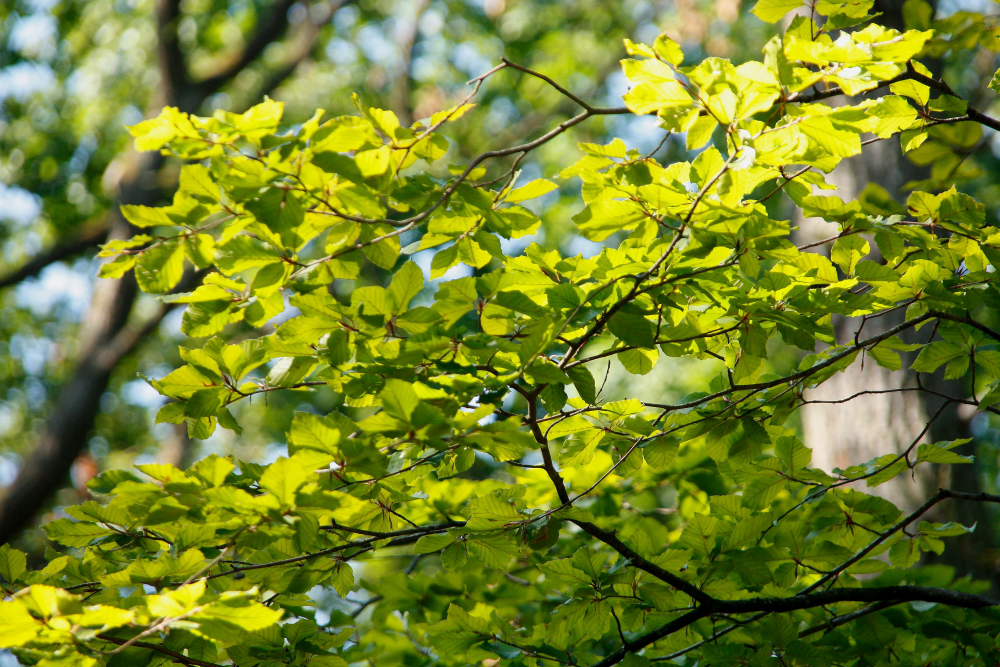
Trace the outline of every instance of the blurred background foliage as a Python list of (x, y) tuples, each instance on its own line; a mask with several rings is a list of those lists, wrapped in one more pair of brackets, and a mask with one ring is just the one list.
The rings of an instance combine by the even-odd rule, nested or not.
[[(128, 286), (98, 287), (96, 249), (109, 234), (127, 233), (115, 211), (120, 201), (167, 202), (176, 178), (177, 166), (134, 153), (126, 128), (170, 104), (204, 115), (220, 108), (241, 111), (267, 95), (286, 102), (286, 119), (300, 123), (319, 106), (334, 114), (353, 113), (352, 92), (411, 121), (451, 106), (468, 94), (467, 82), (506, 58), (545, 73), (591, 103), (618, 106), (626, 84), (618, 68), (624, 38), (648, 42), (664, 31), (683, 44), (689, 64), (714, 54), (738, 60), (757, 57), (772, 28), (757, 20), (741, 0), (574, 0), (344, 0), (325, 2), (278, 0), (8, 0), (0, 5), (0, 300), (0, 488), (12, 484), (46, 436), (81, 392), (100, 396), (88, 419), (75, 412), (70, 435), (57, 433), (62, 453), (79, 451), (70, 477), (57, 468), (56, 506), (84, 497), (83, 483), (98, 470), (157, 460), (181, 465), (211, 451), (263, 462), (278, 455), (293, 408), (326, 411), (338, 401), (334, 395), (278, 393), (241, 405), (242, 436), (222, 431), (206, 442), (193, 442), (169, 425), (153, 423), (161, 399), (142, 378), (162, 376), (178, 362), (179, 312), (161, 312), (159, 303), (129, 295)], [(454, 162), (461, 163), (483, 151), (532, 139), (576, 112), (571, 103), (538, 80), (508, 69), (489, 79), (476, 100), (479, 108), (448, 128)], [(686, 156), (683, 137), (666, 137), (653, 118), (596, 117), (533, 153), (520, 166), (526, 178), (554, 174), (575, 160), (578, 141), (602, 142), (614, 135), (666, 162)], [(917, 28), (935, 15), (948, 21), (934, 46), (940, 71), (959, 93), (977, 99), (995, 67), (993, 57), (964, 36), (990, 28), (955, 3), (934, 8), (922, 0), (911, 0), (903, 14)], [(930, 152), (926, 164), (964, 179), (964, 186), (995, 212), (1000, 208), (1000, 168), (992, 148), (1000, 148), (993, 136), (944, 138), (968, 143), (965, 160), (941, 167)], [(545, 226), (534, 241), (574, 252), (593, 253), (592, 244), (572, 235), (569, 219), (578, 209), (578, 182), (571, 182), (543, 200)], [(696, 390), (711, 373), (700, 366), (668, 367), (663, 364), (641, 381), (668, 396)], [(106, 378), (87, 375), (87, 357), (135, 328), (139, 333)], [(623, 394), (626, 375), (610, 366), (606, 395)], [(38, 532), (21, 535), (21, 546), (39, 548)], [(982, 424), (980, 438), (993, 442), (996, 431)], [(996, 459), (984, 473), (996, 484)], [(498, 175), (511, 166), (509, 162), (492, 165)]]

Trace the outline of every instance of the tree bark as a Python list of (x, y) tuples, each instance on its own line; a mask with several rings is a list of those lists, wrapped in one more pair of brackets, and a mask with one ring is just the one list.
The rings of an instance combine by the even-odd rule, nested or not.
[[(968, 390), (959, 382), (943, 380), (940, 373), (919, 379), (926, 391), (904, 391), (900, 389), (918, 387), (918, 376), (907, 368), (912, 358), (904, 359), (904, 371), (891, 371), (860, 355), (853, 365), (807, 393), (807, 401), (836, 401), (866, 390), (882, 392), (866, 394), (846, 403), (807, 403), (801, 411), (806, 444), (813, 449), (813, 464), (827, 471), (863, 463), (884, 454), (902, 452), (918, 438), (922, 443), (971, 437), (972, 409), (943, 399), (941, 395), (965, 398)], [(846, 161), (827, 179), (839, 187), (838, 196), (847, 201), (857, 197), (868, 182), (881, 185), (898, 199), (905, 199), (904, 183), (923, 177), (920, 171), (903, 156), (895, 139), (868, 145), (862, 155)], [(976, 525), (976, 533), (948, 540), (947, 550), (940, 560), (955, 567), (959, 575), (968, 574), (991, 581), (994, 590), (1000, 590), (997, 556), (989, 554), (995, 540), (990, 508), (974, 502), (972, 506), (942, 505), (929, 519), (937, 521), (953, 520)], [(870, 491), (892, 501), (906, 513), (940, 489), (949, 487), (973, 493), (981, 490), (980, 476), (976, 465), (941, 466), (925, 464)], [(799, 220), (804, 243), (834, 236), (837, 226), (818, 220)], [(903, 320), (903, 309), (863, 323), (866, 336), (889, 329)], [(879, 1), (875, 7), (884, 13), (880, 21), (891, 27), (902, 28), (901, 2)], [(843, 318), (835, 324), (838, 341), (850, 340), (862, 322), (858, 320)], [(927, 342), (932, 331), (915, 334), (909, 342)], [(971, 445), (957, 451), (964, 454), (975, 453)]]
[[(73, 463), (86, 448), (105, 391), (117, 364), (155, 330), (169, 306), (144, 323), (128, 326), (138, 292), (134, 277), (130, 274), (120, 280), (97, 280), (91, 302), (80, 329), (79, 360), (70, 377), (59, 391), (55, 409), (49, 417), (33, 450), (22, 462), (15, 480), (6, 490), (0, 502), (0, 545), (9, 542), (34, 521), (56, 491), (65, 486)], [(245, 68), (258, 60), (269, 44), (282, 38), (288, 26), (288, 12), (294, 0), (281, 0), (260, 24), (242, 52), (228, 65), (212, 76), (199, 81), (192, 80), (179, 40), (177, 30), (181, 15), (180, 0), (159, 0), (156, 4), (157, 59), (160, 76), (160, 104), (175, 106), (186, 112), (196, 112), (209, 96), (227, 84)], [(168, 193), (157, 180), (164, 160), (159, 154), (144, 153), (130, 157), (128, 171), (118, 182), (117, 207), (111, 212), (107, 240), (131, 236), (136, 231), (120, 214), (120, 204), (162, 204)], [(280, 74), (279, 82), (310, 54), (318, 36), (318, 25), (308, 25), (305, 36), (306, 49), (296, 53)], [(328, 3), (326, 13), (320, 12), (320, 20), (329, 20), (335, 10), (346, 3), (342, 1)], [(9, 279), (36, 270), (34, 264), (30, 262)], [(64, 251), (57, 246), (52, 253), (69, 255), (76, 245)]]

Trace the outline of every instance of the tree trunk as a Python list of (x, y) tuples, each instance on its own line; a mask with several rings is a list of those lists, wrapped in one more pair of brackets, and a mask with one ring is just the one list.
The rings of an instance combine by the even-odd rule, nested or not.
[[(807, 403), (802, 410), (804, 437), (813, 454), (814, 465), (827, 471), (865, 462), (884, 454), (902, 452), (915, 441), (930, 442), (970, 437), (973, 411), (957, 403), (947, 401), (938, 395), (965, 398), (968, 390), (959, 382), (942, 380), (940, 372), (920, 379), (926, 391), (897, 391), (918, 386), (917, 375), (908, 369), (912, 356), (904, 361), (904, 371), (891, 371), (860, 355), (853, 365), (807, 393), (808, 401), (838, 401), (864, 391), (877, 392), (861, 395), (847, 403)], [(844, 162), (827, 180), (839, 186), (836, 194), (846, 201), (856, 198), (868, 183), (880, 184), (898, 199), (905, 200), (904, 183), (923, 177), (919, 170), (902, 155), (897, 140), (889, 140), (868, 145), (863, 154)], [(1000, 590), (1000, 581), (995, 556), (988, 556), (995, 539), (989, 508), (977, 503), (962, 505), (951, 503), (927, 518), (936, 521), (954, 520), (977, 528), (974, 534), (948, 540), (947, 550), (941, 561), (955, 567), (958, 575), (968, 574), (991, 581), (995, 590)], [(911, 511), (942, 486), (976, 493), (982, 489), (977, 465), (944, 466), (923, 464), (912, 471), (869, 491), (888, 499), (905, 511)], [(816, 220), (799, 220), (803, 243), (829, 238), (837, 233), (836, 225)], [(864, 323), (864, 335), (873, 335), (899, 324), (906, 313), (902, 309)], [(901, 3), (881, 1), (876, 8), (884, 13), (881, 22), (892, 27), (902, 28)], [(840, 343), (852, 339), (862, 321), (843, 317), (835, 325), (837, 339)], [(913, 335), (909, 342), (926, 342), (933, 333), (927, 330)], [(963, 454), (974, 453), (972, 443), (959, 450)]]

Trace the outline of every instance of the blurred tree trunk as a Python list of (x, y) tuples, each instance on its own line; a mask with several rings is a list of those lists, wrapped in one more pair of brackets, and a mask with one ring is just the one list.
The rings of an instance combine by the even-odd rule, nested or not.
[[(121, 280), (98, 280), (80, 330), (77, 365), (59, 391), (56, 408), (48, 418), (33, 450), (22, 462), (16, 478), (0, 500), (0, 545), (8, 542), (33, 523), (53, 495), (67, 484), (72, 464), (86, 449), (103, 395), (118, 364), (154, 332), (171, 306), (165, 306), (146, 321), (134, 322), (133, 312), (138, 291), (131, 273)], [(289, 27), (289, 13), (297, 0), (279, 0), (247, 39), (245, 48), (229, 63), (210, 76), (196, 80), (192, 76), (179, 42), (178, 27), (182, 17), (181, 0), (156, 0), (157, 55), (161, 96), (158, 106), (174, 106), (188, 112), (198, 112), (207, 99), (226, 86), (247, 67), (259, 60), (269, 45), (283, 39)], [(120, 215), (120, 204), (161, 205), (167, 198), (167, 190), (160, 176), (163, 159), (158, 153), (129, 154), (122, 158), (113, 186), (118, 204), (108, 215), (105, 240), (130, 237), (136, 230)], [(251, 100), (272, 92), (302, 62), (312, 56), (321, 29), (348, 0), (334, 0), (316, 5), (309, 19), (301, 23), (291, 40), (291, 56), (271, 73), (259, 91), (252, 91)], [(15, 280), (32, 275), (70, 252), (61, 246), (44, 254), (45, 262), (35, 261), (3, 278), (0, 283), (15, 284)], [(165, 453), (171, 460), (182, 464), (190, 455), (190, 442), (184, 438), (174, 452)], [(98, 235), (88, 229), (85, 240), (64, 245), (71, 249), (97, 242)], [(179, 289), (192, 289), (194, 285), (182, 283)]]
[[(838, 401), (862, 392), (869, 392), (850, 401), (848, 405), (833, 403), (807, 403), (801, 410), (806, 444), (813, 449), (813, 464), (827, 471), (866, 462), (888, 452), (902, 452), (915, 441), (930, 442), (971, 437), (972, 410), (941, 396), (965, 398), (969, 390), (959, 381), (943, 381), (940, 372), (920, 379), (926, 391), (899, 391), (918, 387), (917, 375), (907, 368), (913, 357), (904, 360), (904, 370), (892, 372), (860, 354), (853, 366), (807, 393), (807, 401)], [(902, 155), (897, 139), (867, 145), (863, 154), (846, 161), (827, 179), (839, 187), (837, 195), (846, 201), (856, 198), (868, 183), (880, 184), (898, 199), (905, 200), (904, 183), (926, 176)], [(978, 503), (958, 504), (943, 505), (929, 520), (941, 521), (952, 520), (977, 527), (973, 534), (950, 539), (944, 562), (955, 567), (958, 575), (968, 574), (991, 581), (994, 590), (1000, 590), (1000, 576), (993, 547), (995, 538), (988, 507)], [(982, 490), (978, 465), (923, 465), (871, 491), (890, 500), (905, 511), (913, 509), (941, 487), (973, 492)], [(862, 323), (867, 337), (903, 322), (905, 312), (901, 310), (863, 323), (859, 319), (842, 318), (834, 324), (838, 342), (851, 340)], [(799, 220), (804, 243), (829, 238), (837, 233), (836, 225), (819, 220)], [(875, 8), (884, 13), (880, 20), (884, 25), (903, 29), (902, 2), (879, 0)], [(908, 342), (927, 342), (934, 333), (926, 329), (913, 335)], [(974, 442), (957, 451), (974, 454)]]

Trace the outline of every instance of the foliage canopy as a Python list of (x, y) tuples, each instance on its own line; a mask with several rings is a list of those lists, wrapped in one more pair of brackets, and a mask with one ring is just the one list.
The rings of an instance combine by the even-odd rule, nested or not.
[[(358, 103), (360, 113), (282, 127), (282, 104), (267, 100), (244, 113), (197, 117), (172, 108), (132, 128), (137, 147), (183, 159), (175, 200), (167, 207), (125, 206), (122, 212), (140, 233), (104, 246), (106, 278), (133, 271), (141, 290), (184, 305), (182, 366), (151, 383), (168, 399), (158, 417), (205, 439), (218, 427), (241, 430), (229, 406), (251, 400), (265, 411), (269, 393), (333, 391), (339, 405), (326, 415), (302, 410), (289, 418), (286, 455), (269, 464), (210, 455), (185, 471), (159, 463), (104, 473), (89, 485), (95, 497), (46, 527), (55, 549), (45, 568), (29, 572), (23, 552), (0, 547), (0, 574), (11, 597), (0, 602), (0, 645), (43, 665), (154, 664), (224, 665), (470, 664), (500, 658), (507, 664), (884, 664), (964, 664), (998, 656), (997, 607), (980, 585), (918, 562), (972, 527), (924, 519), (940, 501), (997, 502), (998, 497), (943, 489), (909, 514), (865, 491), (921, 465), (965, 463), (957, 442), (924, 442), (833, 473), (814, 469), (793, 422), (805, 392), (864, 356), (867, 363), (971, 379), (971, 397), (948, 397), (990, 411), (1000, 402), (999, 230), (984, 206), (936, 173), (903, 203), (871, 184), (855, 202), (840, 199), (825, 174), (869, 144), (896, 138), (909, 155), (962, 153), (1000, 122), (965, 103), (916, 59), (937, 49), (932, 28), (900, 31), (880, 26), (866, 2), (823, 2), (765, 45), (762, 60), (736, 64), (716, 57), (686, 67), (680, 46), (664, 35), (651, 45), (627, 42), (623, 67), (631, 85), (624, 108), (592, 106), (541, 73), (507, 60), (475, 81), (469, 100), (407, 127), (392, 112)], [(545, 82), (581, 108), (579, 114), (532, 140), (453, 165), (444, 131), (473, 110), (472, 98), (495, 70), (513, 68)], [(696, 159), (665, 165), (616, 141), (580, 145), (580, 157), (553, 176), (519, 183), (518, 159), (595, 115), (655, 114), (668, 132), (684, 133)], [(539, 230), (539, 199), (579, 178), (583, 185), (577, 231), (604, 248), (590, 258), (532, 245), (515, 254), (508, 242)], [(673, 403), (654, 395), (606, 396), (605, 383), (612, 359), (633, 376), (684, 358), (709, 364), (711, 383)], [(839, 225), (833, 238), (801, 248), (793, 241), (788, 206)], [(878, 318), (902, 311), (901, 324), (839, 342), (831, 334), (834, 317)], [(760, 0), (754, 12), (776, 22), (799, 2)], [(903, 333), (935, 332), (910, 363)], [(174, 292), (187, 272), (199, 280), (192, 291)], [(996, 46), (987, 28), (973, 38)], [(352, 284), (346, 299), (330, 286)]]

